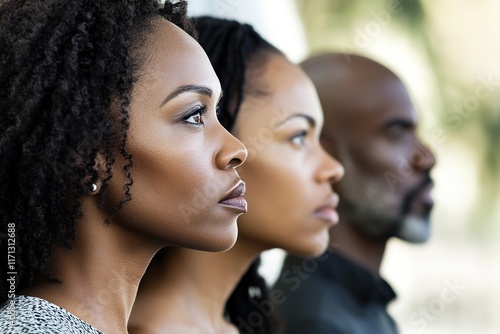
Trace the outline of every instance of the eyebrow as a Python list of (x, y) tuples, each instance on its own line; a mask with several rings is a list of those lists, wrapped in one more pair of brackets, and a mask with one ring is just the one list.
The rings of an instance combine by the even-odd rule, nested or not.
[(188, 92), (192, 92), (200, 94), (205, 95), (211, 98), (213, 94), (213, 91), (209, 88), (205, 86), (195, 85), (183, 85), (185, 86), (180, 86), (177, 88), (164, 99), (160, 105), (160, 107), (164, 105), (171, 100), (180, 95)]
[(279, 122), (278, 122), (277, 126), (280, 126), (294, 118), (298, 118), (297, 117), (301, 118), (305, 118), (309, 125), (314, 128), (315, 126), (316, 128), (316, 120), (312, 117), (310, 115), (299, 113), (297, 113), (289, 116)]
[(414, 128), (416, 127), (416, 123), (412, 120), (400, 118), (394, 118), (396, 119), (391, 119), (386, 122), (382, 124), (381, 128), (384, 129), (386, 129), (395, 126), (402, 126), (406, 128)]

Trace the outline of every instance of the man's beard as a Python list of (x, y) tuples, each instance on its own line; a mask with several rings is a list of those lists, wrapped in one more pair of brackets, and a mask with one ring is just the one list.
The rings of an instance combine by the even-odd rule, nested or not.
[(426, 212), (422, 215), (415, 215), (410, 212), (412, 202), (421, 189), (433, 182), (428, 174), (424, 178), (421, 183), (404, 196), (403, 201), (391, 192), (386, 182), (383, 178), (368, 177), (360, 174), (354, 166), (345, 166), (347, 171), (345, 177), (338, 185), (338, 191), (340, 196), (339, 211), (341, 218), (351, 225), (362, 234), (371, 239), (384, 241), (393, 236), (412, 243), (422, 243), (428, 240), (430, 236), (430, 213), (431, 207), (426, 208)]
[(411, 243), (424, 243), (429, 240), (431, 234), (431, 230), (430, 219), (428, 218), (419, 217), (414, 215), (406, 215), (403, 220), (399, 226), (399, 228), (394, 236), (402, 240), (407, 241)]

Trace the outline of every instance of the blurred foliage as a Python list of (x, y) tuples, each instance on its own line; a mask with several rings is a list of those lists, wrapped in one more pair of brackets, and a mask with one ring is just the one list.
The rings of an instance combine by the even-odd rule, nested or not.
[[(379, 22), (376, 16), (383, 11), (392, 13), (389, 18), (390, 22), (382, 29), (393, 30), (405, 35), (418, 50), (426, 61), (429, 73), (433, 73), (437, 95), (434, 102), (434, 116), (439, 126), (445, 130), (450, 140), (466, 147), (471, 151), (480, 155), (476, 168), (480, 177), (480, 193), (472, 216), (493, 223), (493, 217), (488, 215), (500, 195), (500, 104), (499, 91), (500, 83), (488, 98), (478, 100), (472, 111), (464, 114), (457, 111), (464, 108), (468, 98), (474, 95), (479, 82), (475, 78), (465, 77), (460, 68), (456, 67), (457, 62), (450, 61), (450, 51), (446, 50), (447, 42), (440, 37), (436, 24), (433, 24), (429, 14), (443, 9), (437, 6), (439, 2), (408, 0), (295, 0), (303, 20), (310, 47), (312, 53), (328, 50), (346, 51), (346, 45), (355, 46), (354, 34), (371, 22)], [(468, 66), (463, 61), (469, 50), (459, 50), (464, 54), (456, 53), (456, 57), (461, 59), (463, 66)], [(494, 32), (476, 27), (479, 36), (489, 32), (494, 39)], [(352, 51), (363, 54), (368, 48), (355, 47)], [(454, 25), (447, 28), (447, 34), (456, 34)], [(443, 18), (447, 13), (438, 12), (434, 17)], [(469, 59), (469, 62), (477, 64), (482, 59)], [(459, 19), (451, 22), (461, 24)], [(485, 6), (484, 15), (489, 10)], [(496, 78), (500, 80), (500, 71)], [(493, 74), (495, 65), (492, 65)]]

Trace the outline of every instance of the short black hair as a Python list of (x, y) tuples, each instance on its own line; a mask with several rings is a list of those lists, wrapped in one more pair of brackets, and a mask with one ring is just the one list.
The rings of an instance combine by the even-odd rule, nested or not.
[(163, 4), (158, 0), (7, 0), (0, 5), (0, 180), (0, 254), (1, 258), (0, 283), (0, 304), (8, 299), (7, 273), (16, 271), (16, 288), (27, 286), (36, 278), (50, 278), (45, 268), (51, 256), (51, 247), (55, 242), (69, 248), (75, 235), (75, 223), (81, 216), (81, 198), (99, 177), (95, 168), (97, 157), (102, 157), (106, 172), (102, 176), (102, 202), (117, 154), (127, 161), (123, 171), (125, 179), (123, 200), (109, 211), (110, 217), (130, 199), (132, 157), (126, 150), (130, 95), (141, 60), (134, 56), (133, 48), (138, 47), (152, 28), (151, 20), (155, 17), (163, 17), (189, 32), (195, 31), (186, 16), (186, 5), (184, 1), (173, 3), (168, 0)]

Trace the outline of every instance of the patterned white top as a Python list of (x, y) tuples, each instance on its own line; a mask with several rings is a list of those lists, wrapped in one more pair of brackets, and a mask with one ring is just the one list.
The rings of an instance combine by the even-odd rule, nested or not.
[(103, 333), (64, 309), (43, 299), (29, 296), (24, 296), (20, 295), (7, 301), (0, 309), (0, 333), (5, 334), (19, 334), (23, 333), (36, 334), (56, 334), (103, 334)]

